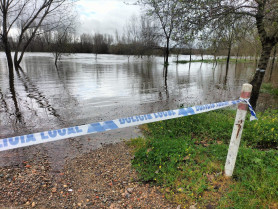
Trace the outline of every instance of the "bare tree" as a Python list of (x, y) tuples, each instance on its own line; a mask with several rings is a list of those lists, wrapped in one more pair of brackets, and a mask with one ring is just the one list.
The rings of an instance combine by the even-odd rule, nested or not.
[(240, 39), (245, 38), (246, 34), (248, 30), (251, 31), (254, 26), (254, 21), (252, 21), (252, 19), (244, 17), (245, 16), (235, 16), (234, 14), (230, 14), (228, 19), (226, 18), (218, 20), (213, 21), (213, 27), (210, 27), (210, 29), (217, 33), (218, 38), (220, 41), (223, 49), (227, 50), (226, 68), (226, 72), (228, 70), (229, 66), (230, 59), (232, 52), (232, 50), (235, 45)]
[(195, 13), (191, 15), (196, 15), (199, 22), (204, 25), (211, 21), (216, 20), (220, 20), (224, 18), (228, 18), (232, 14), (238, 16), (242, 16), (251, 17), (255, 21), (258, 32), (262, 46), (262, 49), (260, 58), (256, 72), (251, 82), (253, 87), (250, 103), (255, 109), (260, 89), (268, 64), (270, 56), (272, 49), (278, 41), (278, 27), (277, 23), (278, 17), (278, 7), (277, 0), (248, 0), (244, 1), (230, 0), (231, 1), (223, 0), (198, 0), (190, 2), (186, 0), (183, 0), (184, 4), (186, 8), (190, 7)]
[(0, 0), (0, 7), (1, 29), (0, 34), (1, 42), (3, 46), (6, 56), (8, 64), (10, 74), (13, 74), (13, 64), (11, 52), (11, 48), (9, 39), (12, 35), (11, 30), (17, 31), (16, 42), (14, 58), (14, 67), (19, 68), (24, 54), (30, 44), (36, 35), (38, 35), (44, 32), (43, 27), (46, 27), (50, 30), (58, 28), (63, 23), (68, 21), (68, 15), (72, 13), (69, 11), (72, 7), (74, 0)]
[(70, 47), (69, 45), (72, 40), (72, 32), (70, 27), (66, 27), (53, 32), (53, 40), (51, 49), (54, 56), (54, 62), (57, 69), (58, 69), (58, 62), (63, 54), (70, 54), (71, 52)]
[(175, 22), (180, 14), (179, 12), (180, 6), (180, 1), (178, 0), (139, 0), (139, 4), (147, 6), (147, 14), (154, 17), (158, 19), (165, 38), (166, 39), (165, 56), (165, 64), (168, 65), (168, 59), (170, 51), (170, 40), (172, 36), (172, 33), (175, 27)]
[(242, 55), (240, 56), (244, 55), (246, 56), (247, 54), (250, 55), (254, 56), (255, 62), (255, 66), (257, 66), (258, 60), (258, 58), (261, 53), (262, 48), (260, 40), (257, 29), (255, 28), (252, 29), (247, 31), (246, 30), (247, 34), (242, 40), (239, 40), (238, 47), (239, 53)]
[(129, 46), (130, 49), (127, 51), (131, 54), (141, 56), (141, 57), (152, 50), (158, 46), (158, 40), (160, 39), (161, 35), (159, 31), (159, 29), (155, 21), (151, 21), (149, 17), (142, 16), (138, 17), (133, 15), (127, 23), (125, 31), (126, 33), (126, 41)]
[(107, 53), (110, 45), (113, 41), (113, 37), (111, 35), (105, 34), (103, 34), (97, 33), (93, 35), (93, 52), (95, 53), (95, 57), (97, 60), (97, 55), (103, 53)]
[(159, 27), (156, 21), (151, 21), (150, 18), (143, 16), (141, 16), (140, 19), (140, 28), (141, 42), (143, 46), (143, 51), (140, 53), (145, 54), (146, 51), (150, 51), (156, 48), (160, 45), (158, 44), (161, 40), (161, 35), (159, 31)]
[(199, 52), (201, 56), (201, 60), (203, 61), (204, 59), (204, 53), (208, 50), (209, 44), (209, 42), (206, 36), (207, 35), (200, 34), (198, 38), (197, 39), (197, 45)]
[(83, 33), (82, 35), (81, 33), (80, 40), (80, 47), (82, 52), (88, 53), (92, 53), (93, 51), (93, 47), (94, 39), (92, 34), (87, 34)]

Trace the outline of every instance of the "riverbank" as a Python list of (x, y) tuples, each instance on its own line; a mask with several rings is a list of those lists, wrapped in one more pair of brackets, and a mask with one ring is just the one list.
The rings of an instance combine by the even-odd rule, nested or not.
[(1, 185), (0, 192), (0, 208), (137, 208), (218, 208), (225, 208), (231, 206), (237, 208), (256, 208), (261, 207), (278, 208), (278, 196), (277, 192), (278, 178), (277, 124), (278, 118), (277, 110), (272, 110), (257, 114), (260, 121), (246, 122), (243, 133), (243, 137), (233, 178), (227, 179), (223, 174), (224, 165), (227, 153), (228, 145), (234, 119), (235, 111), (227, 109), (177, 119), (148, 124), (140, 127), (145, 133), (146, 138), (138, 138), (123, 142), (108, 145), (75, 158), (67, 160), (62, 170), (57, 172), (53, 170), (48, 159), (35, 156), (33, 161), (20, 162), (16, 165), (0, 168), (0, 181)]
[(146, 138), (138, 138), (116, 144), (106, 145), (101, 148), (66, 161), (62, 170), (54, 171), (48, 159), (34, 154), (33, 161), (18, 162), (12, 166), (0, 168), (0, 196), (0, 208), (129, 208), (218, 208), (225, 208), (231, 205), (235, 208), (278, 208), (278, 157), (278, 131), (277, 127), (278, 113), (275, 109), (262, 112), (258, 112), (258, 121), (246, 121), (244, 128), (241, 146), (233, 178), (228, 179), (222, 174), (235, 115), (235, 111), (231, 109), (225, 109), (187, 117), (148, 124), (140, 127), (145, 133)]
[[(192, 61), (188, 60), (185, 60), (173, 61), (179, 64), (184, 64), (197, 62), (206, 63), (211, 63), (218, 62), (223, 63), (227, 61), (227, 59), (225, 58), (217, 58), (216, 60), (214, 59), (202, 59), (190, 60)], [(243, 59), (241, 58), (237, 59), (231, 58), (229, 61), (232, 63), (253, 63), (256, 61), (252, 59)]]
[(186, 208), (192, 207), (199, 208), (278, 208), (278, 157), (278, 131), (277, 126), (278, 118), (278, 114), (277, 110), (270, 110), (263, 112), (256, 112), (259, 120), (255, 121), (246, 121), (244, 126), (242, 139), (233, 176), (231, 179), (224, 176), (224, 168), (235, 115), (235, 110), (226, 109), (209, 112), (202, 114), (149, 124), (143, 127), (146, 137), (134, 139), (129, 142), (136, 150), (135, 157), (132, 162), (133, 166), (138, 171), (141, 181), (151, 182), (155, 185), (159, 185), (163, 188), (163, 192), (168, 199)]
[(35, 161), (23, 162), (16, 166), (10, 167), (0, 168), (0, 181), (1, 185), (0, 192), (0, 208), (108, 208), (112, 209), (123, 208), (177, 208), (177, 204), (172, 204), (164, 198), (163, 194), (160, 193), (160, 187), (141, 183), (138, 179), (136, 172), (131, 167), (131, 161), (133, 157), (131, 150), (123, 141), (116, 144), (112, 144), (70, 160), (66, 162), (64, 169), (58, 173), (53, 173), (50, 165), (48, 161)]

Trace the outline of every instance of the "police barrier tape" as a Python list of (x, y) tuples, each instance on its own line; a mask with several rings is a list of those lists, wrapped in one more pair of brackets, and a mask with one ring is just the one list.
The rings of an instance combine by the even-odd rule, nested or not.
[(235, 101), (230, 101), (215, 103), (210, 104), (178, 109), (136, 116), (129, 117), (102, 122), (95, 123), (72, 127), (60, 129), (47, 131), (20, 136), (13, 137), (2, 139), (0, 139), (0, 151), (3, 151), (23, 147), (29, 146), (37, 144), (44, 143), (70, 138), (111, 130), (139, 125), (154, 122), (182, 117), (206, 112), (230, 106), (243, 102), (242, 100), (233, 100)]

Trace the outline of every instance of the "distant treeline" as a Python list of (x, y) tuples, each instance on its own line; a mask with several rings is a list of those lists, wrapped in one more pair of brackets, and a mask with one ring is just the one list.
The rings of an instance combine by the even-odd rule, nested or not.
[[(114, 35), (98, 33), (92, 34), (85, 33), (79, 36), (75, 35), (75, 30), (72, 28), (62, 28), (55, 30), (46, 30), (42, 29), (33, 37), (31, 42), (28, 42), (32, 34), (27, 32), (22, 39), (19, 49), (20, 51), (22, 47), (27, 46), (26, 51), (31, 52), (49, 52), (55, 54), (55, 63), (59, 60), (62, 54), (75, 53), (111, 54), (142, 56), (158, 55), (166, 57), (169, 54), (202, 55), (207, 54), (215, 57), (220, 55), (235, 56), (258, 56), (260, 49), (257, 45), (258, 40), (249, 36), (248, 42), (246, 38), (239, 37), (237, 41), (231, 40), (226, 40), (226, 38), (219, 38), (219, 34), (216, 38), (198, 37), (196, 34), (193, 38), (182, 41), (174, 38), (169, 45), (169, 52), (167, 52), (167, 45), (165, 42), (165, 35), (161, 29), (161, 27), (157, 21), (153, 21), (149, 18), (145, 16), (132, 16), (127, 23), (120, 35), (116, 30)], [(18, 50), (18, 39), (16, 38), (9, 37), (9, 44), (12, 51)], [(254, 39), (254, 43), (249, 41)]]
[[(63, 45), (63, 53), (82, 53), (105, 54), (133, 55), (136, 56), (155, 55), (164, 56), (165, 48), (160, 46), (156, 43), (153, 43), (141, 41), (125, 41), (124, 39), (116, 40), (112, 35), (104, 34), (93, 34), (95, 35), (87, 34), (83, 34), (79, 37), (74, 37), (72, 34), (71, 40), (66, 41)], [(36, 36), (27, 48), (26, 52), (47, 52), (52, 53), (56, 51), (57, 45), (56, 41), (52, 40), (47, 36), (40, 35), (42, 36)], [(171, 53), (176, 54), (187, 54), (185, 55), (194, 54), (199, 54), (203, 53), (208, 54), (211, 52), (207, 50), (179, 48), (171, 48)], [(13, 39), (10, 40), (12, 52), (18, 44)], [(1, 47), (1, 51), (3, 50)]]

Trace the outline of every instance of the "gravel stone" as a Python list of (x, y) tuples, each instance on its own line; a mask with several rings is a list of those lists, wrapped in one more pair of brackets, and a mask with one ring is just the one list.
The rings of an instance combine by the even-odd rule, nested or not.
[(131, 208), (171, 208), (176, 209), (178, 205), (175, 205), (166, 200), (160, 192), (161, 188), (157, 186), (156, 187), (139, 182), (136, 171), (131, 168), (131, 160), (133, 156), (129, 151), (129, 147), (123, 142), (115, 144), (106, 145), (101, 148), (82, 155), (76, 158), (68, 160), (62, 170), (58, 172), (53, 170), (47, 158), (34, 156), (34, 160), (27, 162), (20, 162), (18, 166), (4, 167), (0, 168), (0, 208), (28, 208), (32, 207), (39, 208), (97, 208), (108, 208), (112, 209)]

